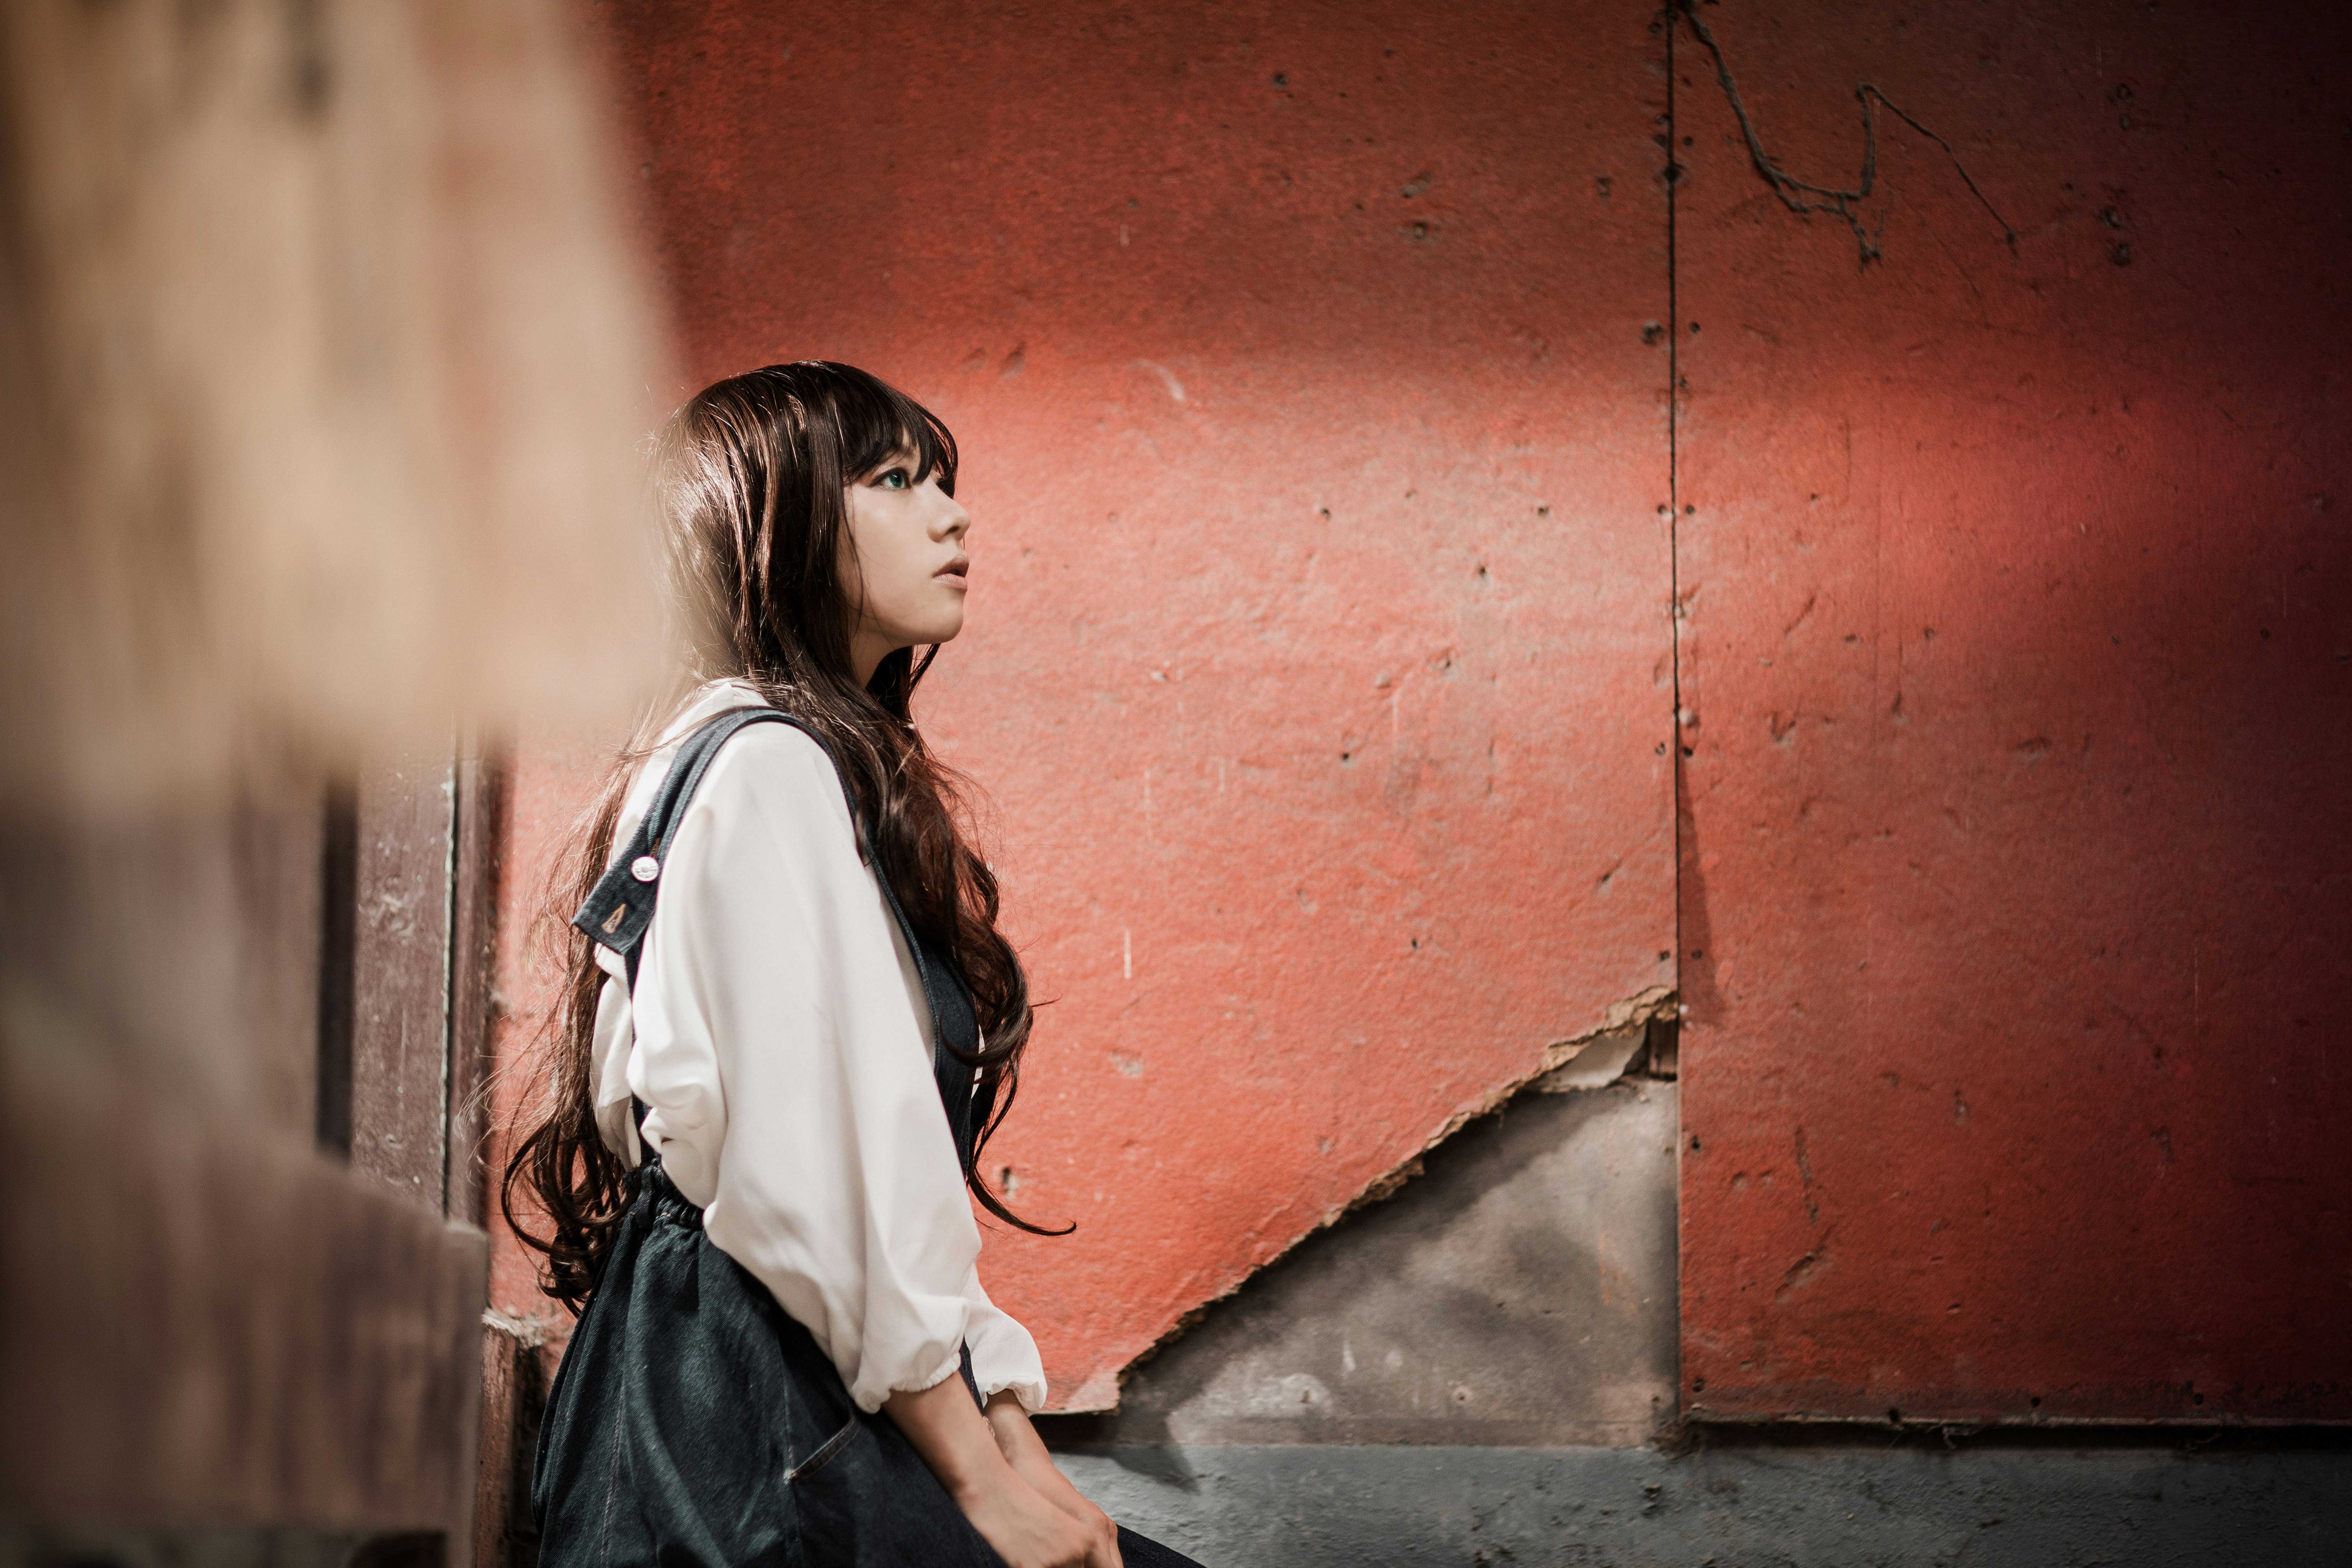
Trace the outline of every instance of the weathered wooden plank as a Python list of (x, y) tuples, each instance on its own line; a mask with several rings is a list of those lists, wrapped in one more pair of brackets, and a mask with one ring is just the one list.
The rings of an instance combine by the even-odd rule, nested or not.
[(448, 1133), (446, 1142), (446, 1212), (452, 1217), (479, 1225), (485, 1222), (484, 1137), (486, 1120), (484, 1088), (489, 1065), (489, 1014), (501, 839), (507, 776), (504, 751), (476, 734), (463, 749), (457, 763), (450, 960)]
[(538, 1324), (492, 1312), (486, 1317), (482, 1332), (482, 1394), (479, 1476), (474, 1519), (474, 1568), (530, 1568), (537, 1561), (538, 1532), (530, 1498), (537, 1437), (547, 1393), (548, 1377), (543, 1354), (543, 1336)]
[(353, 1171), (438, 1211), (445, 1207), (449, 1094), (451, 872), (456, 847), (457, 761), (452, 752), (401, 758), (371, 770), (360, 783), (352, 994), (351, 1159)]
[(226, 844), (236, 916), (232, 935), (236, 1011), (246, 1035), (251, 1111), (272, 1127), (300, 1138), (312, 1133), (318, 1099), (317, 1002), (307, 978), (318, 970), (322, 942), (321, 834), (324, 826), (315, 790), (308, 780), (278, 776), (243, 790), (231, 805)]
[[(424, 1540), (461, 1568), (469, 1544), (483, 1240), (450, 1226), (450, 998), (479, 989), (452, 963), (454, 827), (449, 752), (324, 800), (319, 773), (435, 731), (452, 711), (598, 701), (638, 646), (629, 636), (564, 648), (561, 632), (583, 621), (615, 629), (649, 608), (629, 555), (641, 387), (665, 382), (604, 138), (564, 8), (538, 0), (501, 5), (29, 1), (0, 9), (0, 641), (12, 679), (0, 686), (0, 1131), (19, 1171), (0, 1224), (0, 1377), (13, 1416), (0, 1440), (0, 1517), (58, 1541), (250, 1539), (277, 1564), (393, 1563)], [(209, 1544), (142, 1559), (224, 1561)], [(238, 793), (283, 764), (256, 803)]]
[(317, 1009), (314, 1085), (316, 1141), (321, 1148), (348, 1160), (352, 1144), (352, 1077), (358, 829), (356, 787), (336, 780), (323, 791), (318, 874), (320, 889), (320, 932), (315, 991)]
[(155, 1092), (133, 1068), (54, 1019), (13, 1017), (0, 1071), (0, 1131), (12, 1155), (12, 1197), (0, 1210), (0, 1378), (13, 1410), (38, 1416), (0, 1423), (0, 1510), (19, 1521), (305, 1525), (320, 1529), (441, 1531), (460, 1541), (470, 1519), (487, 1240), (478, 1231), (425, 1214), (316, 1155), (307, 1141)]

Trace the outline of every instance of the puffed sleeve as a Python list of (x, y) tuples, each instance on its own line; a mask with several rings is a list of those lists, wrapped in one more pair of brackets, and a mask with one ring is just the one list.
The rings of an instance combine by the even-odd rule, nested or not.
[(1007, 1388), (1013, 1390), (1023, 1407), (1032, 1414), (1044, 1410), (1047, 1389), (1040, 1355), (1031, 1334), (1020, 1322), (996, 1307), (983, 1290), (976, 1268), (967, 1281), (964, 1294), (971, 1306), (965, 1338), (972, 1356), (974, 1377), (983, 1399)]
[(845, 800), (830, 760), (808, 736), (782, 725), (754, 725), (719, 752), (675, 834), (635, 994), (629, 1089), (649, 1107), (644, 1131), (683, 1195), (703, 1207), (708, 1238), (761, 1280), (828, 1354), (860, 1409), (873, 1412), (892, 1391), (928, 1388), (956, 1372), (974, 1305), (968, 1293), (980, 1245), (919, 1021), (900, 969), (890, 914), (873, 875), (860, 861)]

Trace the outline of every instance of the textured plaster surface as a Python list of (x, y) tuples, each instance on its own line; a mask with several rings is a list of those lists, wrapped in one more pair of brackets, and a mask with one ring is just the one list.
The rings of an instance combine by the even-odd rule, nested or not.
[(2000, 218), (1993, 217), (1932, 141), (1882, 114), (1867, 267), (1843, 223), (1791, 216), (1759, 175), (1708, 55), (1676, 35), (1677, 487), (1683, 776), (1684, 1395), (1712, 1415), (2340, 1419), (2352, 1410), (2352, 1265), (2343, 1194), (2352, 1187), (2352, 543), (2341, 193), (2352, 185), (2343, 13), (2309, 5), (2266, 15), (2145, 3), (1888, 9), (1810, 0), (1700, 7), (1767, 147), (1799, 178), (1851, 184), (1863, 153), (1855, 83), (1872, 80), (1950, 144)]

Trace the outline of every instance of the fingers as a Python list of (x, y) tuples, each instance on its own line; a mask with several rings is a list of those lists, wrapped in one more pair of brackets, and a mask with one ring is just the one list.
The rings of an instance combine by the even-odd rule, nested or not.
[(1010, 1568), (1083, 1568), (1092, 1549), (1092, 1542), (1083, 1528), (1054, 1509), (1016, 1479), (1008, 1475), (1003, 1486), (990, 1489), (972, 1498), (965, 1507), (967, 1518)]

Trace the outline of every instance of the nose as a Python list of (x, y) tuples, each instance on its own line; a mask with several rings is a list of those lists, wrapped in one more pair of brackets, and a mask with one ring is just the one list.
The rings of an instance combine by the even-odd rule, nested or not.
[(942, 492), (941, 498), (945, 504), (938, 521), (934, 523), (934, 536), (940, 540), (960, 539), (968, 531), (971, 521), (969, 512), (959, 501)]

